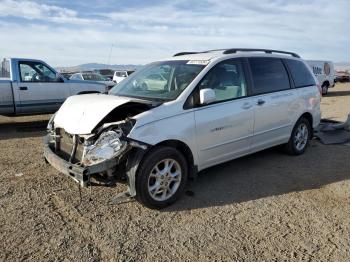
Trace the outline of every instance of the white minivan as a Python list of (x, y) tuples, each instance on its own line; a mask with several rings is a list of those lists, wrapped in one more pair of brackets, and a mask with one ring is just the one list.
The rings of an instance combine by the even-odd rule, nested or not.
[(91, 180), (98, 177), (99, 181), (122, 178), (127, 181), (128, 187), (127, 196), (134, 197), (147, 207), (154, 208), (162, 208), (174, 202), (184, 191), (188, 178), (196, 176), (197, 172), (212, 166), (277, 145), (283, 145), (288, 154), (297, 155), (304, 153), (315, 127), (319, 125), (321, 116), (320, 107), (321, 96), (314, 76), (304, 60), (294, 53), (274, 50), (258, 49), (225, 49), (212, 51), (179, 53), (168, 59), (148, 64), (114, 87), (108, 94), (76, 96), (69, 98), (50, 121), (44, 149), (45, 159), (59, 171), (69, 176), (84, 186), (91, 185)]

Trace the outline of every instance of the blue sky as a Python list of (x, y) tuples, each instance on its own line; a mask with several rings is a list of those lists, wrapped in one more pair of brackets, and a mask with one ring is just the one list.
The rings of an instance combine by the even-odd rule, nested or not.
[(295, 0), (196, 0), (148, 1), (126, 0), (69, 1), (47, 0), (28, 1), (16, 0), (0, 0), (0, 56), (11, 57), (30, 57), (42, 59), (55, 66), (74, 66), (82, 63), (93, 62), (117, 64), (141, 64), (168, 57), (179, 51), (191, 51), (233, 47), (246, 47), (269, 48), (293, 51), (308, 59), (328, 59), (337, 62), (350, 61), (350, 40), (349, 21), (350, 0), (311, 0), (307, 1)]

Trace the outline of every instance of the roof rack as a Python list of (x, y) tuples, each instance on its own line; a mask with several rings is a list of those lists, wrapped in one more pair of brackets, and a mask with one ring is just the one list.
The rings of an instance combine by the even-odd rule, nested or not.
[(235, 53), (240, 51), (247, 52), (252, 52), (256, 51), (259, 52), (264, 52), (268, 54), (277, 53), (286, 54), (290, 55), (294, 57), (300, 58), (301, 57), (297, 54), (292, 52), (283, 51), (268, 49), (260, 49), (242, 48), (231, 48), (233, 49), (228, 49), (223, 52), (223, 54), (230, 54)]
[(232, 54), (238, 52), (264, 52), (268, 54), (277, 53), (283, 54), (287, 54), (297, 58), (299, 58), (301, 57), (297, 54), (292, 52), (282, 51), (270, 49), (262, 49), (244, 48), (232, 48), (228, 49), (218, 49), (210, 50), (199, 52), (184, 52), (176, 53), (173, 57), (193, 54), (206, 53), (218, 51), (223, 51), (223, 54)]
[(194, 54), (203, 53), (201, 52), (179, 52), (181, 53), (177, 53), (173, 55), (173, 57), (187, 55)]

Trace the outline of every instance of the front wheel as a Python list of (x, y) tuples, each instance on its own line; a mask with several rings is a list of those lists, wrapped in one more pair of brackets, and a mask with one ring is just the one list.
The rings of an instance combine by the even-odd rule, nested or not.
[(285, 146), (285, 150), (287, 154), (294, 155), (299, 155), (304, 153), (310, 141), (312, 132), (310, 122), (305, 118), (300, 118), (296, 124), (295, 125), (292, 131), (291, 136), (288, 142)]
[(159, 209), (168, 206), (177, 200), (184, 192), (187, 180), (188, 172), (187, 162), (183, 155), (177, 150), (171, 147), (158, 147), (149, 152), (145, 157), (138, 168), (136, 179), (136, 199), (144, 205), (153, 209)]

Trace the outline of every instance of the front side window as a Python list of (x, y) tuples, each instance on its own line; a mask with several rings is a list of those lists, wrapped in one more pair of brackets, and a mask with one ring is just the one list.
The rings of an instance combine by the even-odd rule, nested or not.
[(111, 94), (115, 95), (132, 97), (153, 100), (175, 100), (181, 93), (194, 79), (201, 71), (204, 67), (204, 65), (200, 65), (188, 63), (190, 61), (164, 61), (162, 62), (157, 62), (150, 64), (135, 72), (129, 77), (124, 80), (110, 91)]
[[(303, 87), (316, 85), (315, 81), (312, 75), (304, 63), (301, 61), (289, 59), (285, 59), (287, 65), (289, 69), (292, 76), (293, 82), (294, 80), (295, 87), (300, 88), (298, 87)], [(316, 74), (320, 71), (315, 71), (315, 67), (313, 67), (314, 73)]]
[(214, 90), (216, 97), (216, 101), (221, 101), (233, 99), (246, 96), (247, 92), (246, 82), (242, 65), (240, 60), (229, 60), (220, 63), (212, 68), (207, 75), (203, 78), (199, 84), (199, 90), (209, 88)]
[(249, 58), (249, 62), (252, 73), (254, 87), (253, 85), (253, 93), (254, 95), (285, 90), (290, 89), (290, 84), (288, 74), (285, 68), (281, 59), (277, 58), (266, 58), (261, 57), (257, 58)]
[(19, 67), (20, 67), (20, 71), (21, 81), (24, 82), (58, 82), (61, 81), (57, 78), (56, 73), (43, 64), (39, 62), (20, 62)]

